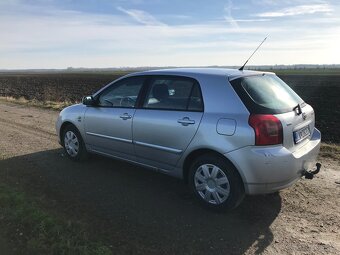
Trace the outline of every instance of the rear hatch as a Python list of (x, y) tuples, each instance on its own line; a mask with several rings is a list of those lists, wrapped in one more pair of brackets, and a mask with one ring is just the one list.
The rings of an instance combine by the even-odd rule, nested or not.
[(301, 112), (302, 113), (298, 114), (294, 111), (276, 115), (275, 116), (280, 119), (283, 127), (283, 145), (288, 149), (293, 152), (301, 147), (310, 140), (312, 134), (314, 129), (315, 124), (315, 120), (313, 108), (309, 104), (303, 103), (301, 107)]
[(301, 147), (309, 141), (313, 132), (315, 123), (315, 118), (313, 108), (307, 104), (284, 82), (274, 74), (266, 73), (256, 75), (246, 76), (237, 78), (230, 81), (234, 89), (241, 99), (251, 114), (267, 114), (272, 115), (279, 119), (282, 125), (283, 134), (283, 138), (282, 142), (284, 147), (293, 152)]

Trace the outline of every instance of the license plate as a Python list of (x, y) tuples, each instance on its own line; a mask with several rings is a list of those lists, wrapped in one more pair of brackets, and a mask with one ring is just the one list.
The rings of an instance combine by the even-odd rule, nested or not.
[(310, 134), (309, 126), (307, 126), (303, 128), (294, 132), (293, 131), (294, 139), (295, 143), (299, 143), (300, 142), (309, 136)]

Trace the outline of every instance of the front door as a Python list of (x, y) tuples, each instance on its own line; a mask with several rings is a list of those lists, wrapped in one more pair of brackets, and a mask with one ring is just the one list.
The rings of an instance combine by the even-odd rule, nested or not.
[(132, 121), (135, 113), (135, 109), (138, 97), (144, 81), (144, 77), (130, 77), (119, 81), (113, 84), (104, 90), (95, 98), (97, 103), (96, 106), (92, 106), (88, 107), (85, 113), (85, 124), (86, 140), (87, 144), (93, 151), (133, 160), (134, 158), (134, 150), (132, 140)]

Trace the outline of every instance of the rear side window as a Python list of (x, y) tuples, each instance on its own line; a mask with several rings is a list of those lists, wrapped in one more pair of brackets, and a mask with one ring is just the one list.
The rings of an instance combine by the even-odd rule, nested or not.
[(150, 80), (149, 87), (143, 107), (151, 109), (177, 110), (184, 111), (203, 111), (203, 103), (201, 94), (199, 86), (197, 81), (193, 79), (189, 78), (181, 77), (163, 77), (155, 77)]
[(279, 78), (275, 75), (270, 75), (264, 74), (264, 75), (244, 77), (231, 81), (232, 84), (235, 90), (243, 101), (248, 109), (252, 113), (282, 113), (292, 111), (294, 107), (304, 102), (286, 83), (285, 83)]

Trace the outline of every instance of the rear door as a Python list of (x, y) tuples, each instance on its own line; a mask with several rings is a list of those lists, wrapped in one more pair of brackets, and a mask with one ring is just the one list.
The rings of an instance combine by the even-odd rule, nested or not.
[(203, 113), (203, 103), (200, 88), (197, 81), (191, 78), (172, 76), (155, 76), (150, 78), (144, 102), (140, 109), (136, 109), (133, 122), (133, 137), (136, 155), (138, 160), (142, 163), (150, 165), (166, 170), (170, 170), (174, 167), (194, 136), (200, 123)]

